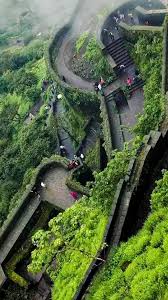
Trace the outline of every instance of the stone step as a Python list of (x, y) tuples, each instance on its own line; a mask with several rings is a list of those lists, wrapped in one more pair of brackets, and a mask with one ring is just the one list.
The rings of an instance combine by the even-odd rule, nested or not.
[(109, 49), (117, 46), (124, 43), (123, 39), (121, 38), (118, 39), (113, 41), (105, 47), (107, 48), (105, 49), (109, 50)]
[(130, 93), (131, 93), (138, 89), (143, 87), (144, 85), (144, 81), (142, 79), (138, 79), (140, 80), (137, 80), (137, 82), (133, 83), (129, 89)]
[(121, 50), (114, 53), (115, 54), (111, 53), (109, 54), (112, 55), (114, 60), (115, 60), (120, 57), (128, 56), (128, 54), (126, 50), (124, 49), (119, 49)]
[(124, 43), (121, 43), (119, 44), (111, 46), (108, 50), (107, 48), (108, 53), (114, 53), (119, 50), (121, 49), (125, 50), (126, 49)]
[(121, 59), (116, 62), (117, 63), (117, 67), (120, 67), (121, 64), (125, 65), (125, 67), (127, 67), (133, 64), (133, 61), (128, 57)]

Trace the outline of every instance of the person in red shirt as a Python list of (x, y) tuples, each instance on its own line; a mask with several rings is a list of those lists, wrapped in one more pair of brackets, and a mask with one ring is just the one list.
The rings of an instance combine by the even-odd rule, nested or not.
[(132, 82), (132, 80), (133, 79), (129, 78), (127, 80), (127, 85), (130, 86), (131, 86)]
[(74, 191), (71, 191), (70, 194), (75, 201), (78, 199), (78, 193)]

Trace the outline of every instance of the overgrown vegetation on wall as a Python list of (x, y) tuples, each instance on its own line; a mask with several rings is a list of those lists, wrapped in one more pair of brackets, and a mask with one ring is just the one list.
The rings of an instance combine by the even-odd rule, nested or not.
[(134, 47), (133, 52), (134, 58), (136, 63), (139, 68), (145, 82), (144, 93), (145, 102), (144, 107), (144, 113), (140, 116), (137, 124), (135, 128), (135, 133), (141, 136), (147, 134), (152, 130), (157, 129), (164, 117), (164, 112), (165, 100), (162, 94), (161, 88), (162, 82), (162, 74), (161, 76), (162, 68), (162, 52), (163, 54), (162, 43), (163, 37), (155, 34), (151, 33), (151, 35), (141, 34), (137, 42)]
[(166, 300), (168, 296), (167, 284), (168, 274), (168, 262), (167, 258), (168, 254), (168, 239), (167, 235), (168, 227), (168, 202), (167, 198), (168, 176), (168, 172), (166, 172), (163, 178), (157, 182), (157, 186), (153, 192), (151, 198), (151, 202), (152, 212), (141, 231), (136, 236), (131, 238), (127, 243), (122, 243), (118, 249), (113, 249), (110, 254), (106, 265), (100, 272), (90, 288), (90, 292), (86, 299), (89, 300), (100, 300), (104, 299), (111, 300), (122, 299), (145, 300), (159, 299)]
[[(39, 231), (33, 238), (33, 242), (37, 245), (37, 249), (32, 252), (32, 262), (29, 268), (30, 272), (39, 272), (44, 266), (54, 282), (53, 295), (53, 299), (65, 299), (69, 300), (72, 299), (85, 275), (86, 271), (93, 260), (96, 256), (97, 252), (101, 245), (104, 233), (107, 223), (117, 184), (122, 177), (126, 174), (130, 157), (134, 154), (130, 152), (127, 148), (122, 152), (115, 153), (114, 159), (109, 164), (106, 170), (96, 175), (95, 178), (96, 182), (89, 198), (85, 197), (78, 202), (74, 206), (50, 221), (48, 231)], [(57, 267), (55, 268), (55, 262), (56, 261)]]
[(46, 123), (47, 116), (46, 109), (28, 124), (26, 123), (26, 119), (32, 107), (41, 100), (41, 88), (43, 79), (47, 76), (45, 63), (42, 57), (44, 53), (44, 44), (38, 41), (33, 43), (27, 47), (17, 51), (6, 50), (1, 53), (0, 64), (2, 67), (0, 73), (0, 148), (0, 226), (6, 218), (9, 212), (14, 206), (17, 200), (14, 196), (17, 191), (21, 188), (25, 174), (29, 174), (29, 178), (32, 169), (40, 163), (43, 157), (49, 157), (55, 149), (57, 141), (55, 132), (53, 132), (53, 122)]
[[(133, 143), (132, 151), (127, 149), (122, 152), (116, 152), (104, 172), (95, 175), (95, 184), (91, 192), (91, 197), (83, 199), (72, 208), (50, 221), (48, 231), (39, 231), (33, 238), (33, 242), (37, 245), (37, 249), (32, 253), (32, 262), (29, 268), (32, 272), (39, 272), (45, 266), (54, 283), (53, 294), (53, 299), (64, 299), (71, 300), (75, 294), (91, 262), (96, 255), (98, 250), (101, 245), (106, 226), (117, 185), (120, 179), (126, 175), (130, 158), (134, 156), (144, 135), (149, 133), (150, 130), (158, 127), (162, 119), (162, 115), (164, 110), (164, 101), (160, 94), (161, 78), (161, 57), (162, 47), (161, 38), (155, 38), (151, 37), (150, 44), (143, 35), (135, 47), (135, 56), (137, 56), (137, 62), (146, 81), (145, 100), (145, 110), (144, 115), (140, 118), (136, 130), (137, 136)], [(114, 260), (114, 267), (111, 268), (111, 258), (113, 263), (113, 254), (111, 254), (107, 268), (101, 279), (104, 283), (107, 279), (107, 285), (105, 290), (100, 282), (100, 278), (97, 279), (89, 297), (93, 297), (93, 299), (132, 299), (127, 290), (122, 272), (124, 272), (134, 258), (149, 245), (150, 248), (150, 237), (146, 236), (146, 227), (135, 239), (131, 239), (128, 243), (128, 256), (124, 254), (122, 267), (118, 271), (117, 267), (118, 261), (122, 254), (119, 249)], [(84, 38), (78, 45), (78, 52), (84, 44)], [(90, 56), (88, 58), (92, 57), (92, 46), (89, 46)], [(150, 273), (149, 278), (149, 286), (153, 283)], [(127, 244), (123, 244), (121, 252), (127, 247)], [(155, 294), (156, 289), (152, 287), (153, 291), (152, 297)], [(139, 291), (135, 292), (136, 297), (139, 297)], [(148, 292), (144, 285), (144, 289), (143, 293)], [(111, 292), (114, 287), (114, 298)], [(157, 67), (154, 66), (157, 57)], [(135, 272), (139, 270), (136, 264)], [(152, 256), (149, 251), (148, 256)], [(112, 277), (113, 272), (116, 274)], [(149, 232), (151, 236), (153, 232)], [(97, 289), (98, 291), (94, 298)], [(153, 262), (151, 261), (151, 267)], [(155, 281), (158, 275), (156, 275)]]
[(87, 32), (85, 32), (77, 39), (75, 47), (76, 54), (74, 56), (72, 60), (72, 68), (75, 73), (85, 79), (90, 80), (99, 80), (101, 76), (106, 80), (111, 80), (115, 78), (115, 74), (108, 61), (106, 57), (102, 55), (102, 51), (95, 37), (91, 35)]

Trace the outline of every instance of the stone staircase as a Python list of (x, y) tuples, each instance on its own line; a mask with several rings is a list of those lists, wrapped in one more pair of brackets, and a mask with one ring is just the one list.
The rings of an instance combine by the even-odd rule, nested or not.
[(87, 129), (86, 127), (86, 135), (81, 144), (78, 148), (76, 152), (77, 155), (80, 155), (82, 152), (85, 156), (86, 155), (87, 151), (92, 148), (95, 144), (97, 140), (98, 136), (100, 136), (100, 124), (93, 119), (89, 125)]
[(120, 115), (119, 115), (117, 107), (115, 100), (115, 97), (118, 92), (117, 90), (105, 97), (105, 100), (107, 108), (109, 121), (111, 130), (113, 149), (123, 150), (124, 141), (123, 136), (121, 129)]
[(125, 46), (124, 40), (122, 38), (118, 38), (118, 39), (113, 41), (105, 48), (104, 53), (108, 53), (112, 58), (115, 62), (118, 69), (120, 66), (121, 65), (125, 65), (126, 68), (132, 65), (133, 63), (132, 59), (131, 59)]
[(109, 101), (115, 100), (116, 96), (118, 96), (119, 95), (121, 90), (120, 89), (119, 87), (118, 89), (117, 89), (113, 91), (105, 97), (106, 102), (111, 102)]
[(12, 230), (9, 233), (5, 240), (5, 242), (0, 245), (0, 264), (2, 264), (18, 239), (26, 226), (39, 206), (41, 202), (41, 200), (37, 197), (34, 198), (32, 197), (22, 213), (18, 218), (16, 223)]
[(132, 93), (138, 89), (142, 88), (144, 85), (144, 81), (141, 79), (137, 79), (129, 88), (129, 92)]

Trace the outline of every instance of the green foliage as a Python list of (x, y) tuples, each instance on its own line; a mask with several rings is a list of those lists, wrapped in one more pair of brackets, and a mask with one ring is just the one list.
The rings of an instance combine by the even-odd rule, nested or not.
[(53, 123), (49, 121), (47, 125), (47, 115), (43, 114), (35, 119), (30, 125), (26, 125), (25, 120), (35, 102), (39, 101), (41, 97), (41, 90), (42, 80), (47, 77), (47, 73), (44, 59), (42, 57), (44, 53), (44, 49), (45, 43), (41, 41), (34, 41), (26, 47), (3, 51), (0, 58), (0, 146), (0, 219), (1, 226), (9, 212), (15, 205), (20, 197), (20, 191), (23, 191), (21, 187), (23, 181), (23, 187), (25, 188), (23, 180), (25, 174), (31, 169), (37, 166), (44, 157), (48, 157), (54, 152), (57, 143), (56, 128), (57, 124), (53, 125)]
[[(72, 299), (88, 268), (93, 259), (97, 254), (98, 249), (102, 246), (102, 240), (106, 226), (111, 207), (119, 180), (126, 175), (130, 159), (136, 153), (125, 148), (123, 152), (115, 152), (113, 158), (103, 172), (95, 175), (95, 184), (92, 190), (90, 197), (85, 197), (71, 208), (50, 221), (48, 231), (42, 230), (36, 233), (33, 238), (33, 242), (37, 247), (32, 254), (32, 261), (28, 269), (33, 272), (38, 272), (45, 268), (52, 279), (54, 283), (53, 292), (53, 299)], [(167, 213), (167, 209), (162, 209), (151, 215), (147, 222), (143, 230), (136, 236), (111, 253), (107, 266), (96, 280), (93, 286), (88, 299), (114, 299), (134, 299), (151, 300), (156, 298), (158, 289), (161, 294), (165, 295), (167, 275), (167, 262), (166, 262), (168, 239), (164, 238), (168, 222)], [(87, 48), (85, 58), (93, 62), (97, 66), (99, 59), (95, 59), (99, 54), (93, 38), (90, 44)], [(69, 109), (69, 105), (67, 100), (63, 98), (65, 108), (69, 111), (70, 118), (68, 124), (77, 116)], [(141, 126), (141, 131), (137, 133), (142, 136), (146, 133)], [(103, 70), (104, 65), (102, 61), (97, 70)], [(153, 116), (159, 115), (158, 107)], [(75, 121), (72, 127), (80, 124)], [(145, 286), (145, 277), (146, 276), (148, 285)], [(96, 76), (104, 75), (98, 72)], [(155, 86), (151, 84), (151, 90)], [(159, 249), (158, 245), (163, 245)], [(147, 130), (151, 130), (149, 126)], [(156, 261), (152, 258), (155, 257)]]
[(78, 54), (83, 47), (88, 37), (89, 33), (88, 32), (84, 32), (79, 38), (76, 42), (76, 50)]
[(64, 95), (71, 106), (75, 108), (76, 110), (80, 109), (84, 114), (88, 115), (98, 114), (99, 110), (100, 103), (98, 98), (96, 94), (94, 93), (83, 92), (76, 89), (67, 89), (64, 91)]
[(95, 37), (92, 37), (89, 41), (88, 46), (87, 44), (85, 55), (84, 53), (84, 58), (94, 65), (93, 66), (94, 78), (97, 79), (101, 76), (105, 79), (112, 76), (115, 77), (113, 71), (110, 66), (108, 60), (102, 54), (102, 52), (100, 46), (99, 46)]
[[(141, 300), (154, 299), (159, 299), (160, 295), (164, 292), (167, 286), (167, 275), (166, 269), (167, 263), (166, 259), (167, 255), (167, 248), (163, 252), (162, 247), (158, 248), (152, 247), (150, 242), (154, 234), (158, 231), (157, 226), (152, 233), (146, 227), (146, 223), (142, 231), (137, 236), (130, 239), (127, 243), (123, 244), (117, 249), (116, 253), (111, 253), (107, 264), (102, 273), (98, 275), (93, 285), (90, 289), (90, 293), (87, 299), (97, 300), (102, 299), (100, 292), (103, 288), (104, 295), (104, 299), (108, 299), (109, 295), (115, 295), (116, 299), (120, 299), (121, 295), (121, 291), (125, 291), (125, 296), (129, 299), (137, 299)], [(157, 214), (164, 213), (164, 220), (159, 220), (158, 226), (162, 222), (162, 227), (168, 224), (167, 213), (167, 209), (163, 210), (156, 213)], [(165, 243), (163, 238), (162, 245)], [(141, 245), (140, 248), (137, 244)]]
[(101, 157), (100, 148), (100, 140), (96, 140), (98, 141), (96, 142), (94, 147), (87, 152), (85, 160), (85, 164), (93, 171), (99, 172), (100, 170), (100, 159), (101, 161), (100, 155)]
[(0, 58), (0, 64), (1, 68), (0, 71), (0, 75), (1, 75), (8, 70), (11, 71), (17, 70), (21, 68), (26, 64), (31, 61), (31, 62), (35, 62), (37, 60), (41, 59), (44, 53), (44, 49), (45, 43), (41, 41), (33, 41), (30, 45), (21, 49), (22, 50), (16, 49), (15, 51), (7, 50), (2, 52)]
[[(48, 157), (54, 152), (56, 145), (57, 141), (55, 132), (53, 132), (53, 127), (50, 127), (50, 123), (46, 128), (44, 117), (39, 117), (28, 126), (24, 126), (20, 130), (18, 136), (17, 134), (18, 139), (14, 142), (10, 142), (9, 145), (2, 154), (0, 158), (0, 181), (1, 185), (0, 190), (1, 191), (0, 198), (0, 202), (3, 207), (14, 206), (14, 199), (10, 199), (21, 186), (24, 174), (28, 169), (36, 167), (41, 161), (44, 157)], [(0, 218), (1, 222), (4, 220), (8, 210), (5, 213), (0, 211)], [(8, 183), (8, 189), (5, 188)]]
[(28, 282), (21, 276), (15, 272), (11, 270), (8, 270), (7, 273), (8, 278), (14, 282), (15, 283), (22, 287), (26, 288), (28, 286)]
[(102, 50), (98, 43), (96, 39), (97, 38), (92, 35), (88, 34), (88, 32), (85, 32), (77, 39), (76, 44), (76, 53), (75, 58), (73, 61), (72, 68), (75, 73), (80, 76), (86, 79), (91, 80), (98, 80), (101, 76), (108, 82), (110, 78), (110, 82), (114, 80), (116, 76), (113, 70), (108, 62), (107, 58), (103, 55)]
[(141, 136), (147, 134), (152, 130), (157, 129), (163, 119), (165, 100), (161, 92), (161, 77), (162, 55), (162, 36), (159, 37), (152, 34), (147, 36), (144, 34), (142, 34), (139, 39), (134, 48), (134, 54), (135, 60), (139, 66), (140, 70), (145, 81), (144, 96), (145, 100), (144, 111), (143, 115), (139, 117), (138, 123), (135, 128), (135, 133)]
[(87, 120), (85, 116), (79, 111), (78, 111), (72, 107), (66, 97), (64, 97), (59, 101), (61, 101), (65, 111), (60, 114), (59, 115), (59, 126), (63, 127), (69, 134), (71, 136), (74, 143), (74, 145), (76, 148), (83, 139), (85, 135), (84, 128), (85, 124)]
[(45, 203), (43, 204), (41, 204), (40, 211), (40, 215), (38, 220), (30, 231), (26, 240), (22, 245), (14, 254), (10, 259), (5, 266), (5, 269), (7, 276), (8, 274), (8, 278), (19, 285), (23, 287), (26, 287), (28, 284), (28, 282), (22, 277), (18, 274), (17, 274), (15, 270), (18, 263), (22, 261), (30, 252), (31, 248), (32, 250), (32, 245), (31, 238), (33, 234), (35, 234), (36, 231), (45, 226), (46, 226), (50, 214), (53, 209), (49, 204)]
[[(69, 300), (73, 297), (91, 262), (96, 256), (98, 251), (102, 244), (103, 237), (114, 196), (116, 190), (116, 186), (120, 179), (126, 174), (130, 157), (134, 154), (130, 152), (127, 148), (122, 152), (118, 152), (114, 153), (114, 158), (109, 164), (106, 170), (101, 173), (95, 175), (95, 185), (92, 190), (90, 197), (85, 197), (78, 202), (74, 206), (50, 221), (48, 230), (39, 232), (32, 238), (37, 247), (32, 254), (32, 262), (28, 269), (32, 272), (39, 272), (42, 268), (46, 268), (54, 283), (53, 294), (53, 299), (65, 299)], [(56, 268), (53, 262), (56, 260)]]
[(168, 188), (168, 172), (166, 172), (163, 177), (163, 179), (159, 180), (157, 183), (157, 185), (153, 193), (152, 194), (151, 201), (152, 209), (155, 210), (159, 209), (160, 208), (167, 207), (168, 205), (168, 196), (167, 192)]
[(167, 285), (168, 273), (167, 271), (168, 263), (167, 259), (168, 255), (168, 240), (167, 236), (168, 228), (168, 216), (167, 193), (167, 184), (168, 172), (166, 172), (161, 180), (157, 181), (157, 186), (151, 196), (151, 202), (153, 211), (145, 223), (144, 227), (136, 236), (129, 239), (127, 243), (123, 243), (116, 249), (111, 251), (107, 263), (95, 279), (90, 289), (87, 300), (116, 299), (151, 300), (155, 299), (157, 300), (166, 299), (167, 291)]

